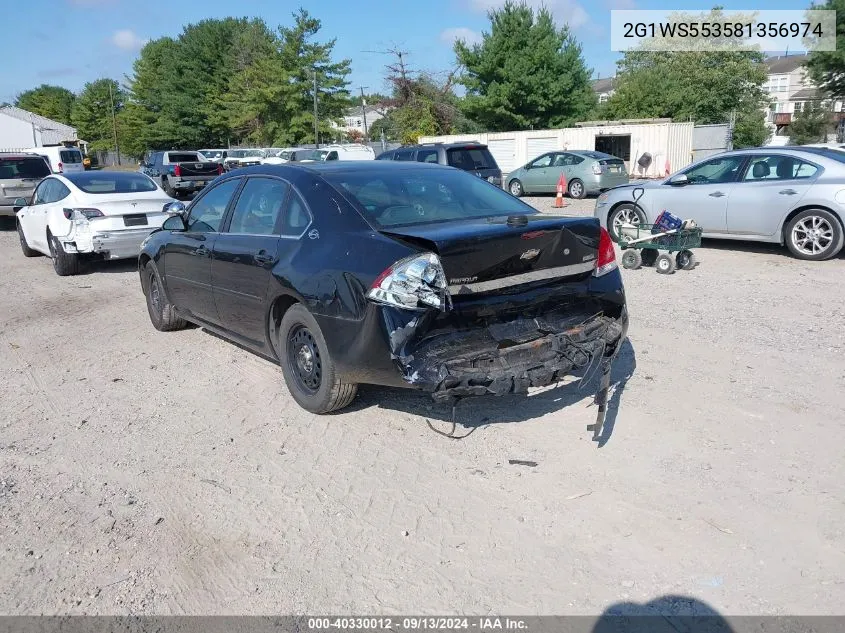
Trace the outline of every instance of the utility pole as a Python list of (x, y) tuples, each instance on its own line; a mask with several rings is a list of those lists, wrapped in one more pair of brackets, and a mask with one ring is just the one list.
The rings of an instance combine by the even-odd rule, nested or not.
[(317, 73), (315, 68), (313, 72), (314, 73), (313, 80), (314, 83), (313, 88), (314, 93), (313, 100), (314, 122), (315, 145), (319, 150), (318, 120), (318, 94)]
[(111, 106), (115, 152), (115, 156), (116, 164), (120, 166), (120, 153), (119, 149), (117, 132), (115, 111), (115, 107), (112, 88), (112, 83), (109, 79), (109, 91)]
[(369, 141), (368, 135), (368, 131), (366, 115), (366, 103), (364, 95), (364, 89), (367, 87), (360, 87), (362, 103), (363, 129), (364, 127), (364, 139), (365, 143)]

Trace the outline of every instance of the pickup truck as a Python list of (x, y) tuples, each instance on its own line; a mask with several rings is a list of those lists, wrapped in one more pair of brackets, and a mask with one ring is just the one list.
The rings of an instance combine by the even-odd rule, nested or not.
[(218, 162), (209, 161), (196, 151), (161, 151), (152, 153), (140, 166), (140, 171), (147, 175), (160, 185), (169, 196), (176, 198), (181, 194), (192, 194), (198, 192), (219, 175), (223, 173), (223, 165)]

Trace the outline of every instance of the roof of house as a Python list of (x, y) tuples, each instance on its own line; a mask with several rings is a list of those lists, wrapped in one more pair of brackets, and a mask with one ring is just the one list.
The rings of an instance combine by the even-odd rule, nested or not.
[(817, 100), (822, 98), (821, 92), (815, 88), (803, 88), (790, 96), (790, 101), (803, 100)]
[(808, 54), (799, 54), (783, 56), (770, 57), (765, 60), (769, 74), (783, 74), (792, 72), (804, 64), (808, 58)]
[(58, 144), (64, 141), (77, 140), (77, 130), (71, 126), (61, 123), (14, 106), (11, 105), (0, 108), (0, 113), (16, 119), (31, 123), (35, 125), (41, 133), (41, 142), (46, 145), (53, 144)]
[(610, 78), (598, 79), (592, 81), (592, 85), (593, 91), (599, 94), (611, 92), (615, 87), (615, 76)]
[[(367, 115), (376, 114), (383, 116), (385, 108), (378, 106), (371, 106), (367, 105), (365, 109)], [(356, 106), (348, 109), (344, 115), (348, 117), (361, 116), (362, 110), (360, 106)]]

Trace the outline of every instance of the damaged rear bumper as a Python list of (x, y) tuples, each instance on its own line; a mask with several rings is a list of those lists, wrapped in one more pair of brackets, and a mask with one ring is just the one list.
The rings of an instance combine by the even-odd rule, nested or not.
[(526, 393), (530, 387), (545, 386), (586, 368), (594, 362), (612, 361), (626, 337), (628, 324), (627, 312), (624, 307), (616, 318), (602, 314), (591, 315), (547, 314), (542, 317), (520, 319), (487, 327), (446, 333), (425, 339), (408, 355), (397, 359), (406, 382), (411, 386), (431, 393), (434, 399), (440, 402), (470, 396)]

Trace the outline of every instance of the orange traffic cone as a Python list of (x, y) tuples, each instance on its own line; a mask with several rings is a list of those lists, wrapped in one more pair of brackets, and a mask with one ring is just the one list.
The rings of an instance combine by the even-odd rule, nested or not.
[(559, 208), (566, 206), (566, 204), (563, 199), (563, 192), (568, 188), (567, 182), (565, 174), (561, 173), (557, 186), (557, 192), (554, 207)]

